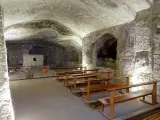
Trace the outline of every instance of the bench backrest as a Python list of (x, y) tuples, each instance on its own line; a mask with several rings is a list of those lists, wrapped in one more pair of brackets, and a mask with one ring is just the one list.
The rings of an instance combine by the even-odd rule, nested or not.
[(141, 83), (133, 85), (124, 86), (120, 87), (115, 87), (107, 89), (109, 91), (113, 91), (117, 90), (130, 88), (142, 86), (154, 84), (158, 84), (156, 83), (160, 81), (151, 81), (149, 82)]
[(105, 78), (110, 79), (111, 77), (111, 72), (98, 72), (97, 75), (98, 78)]

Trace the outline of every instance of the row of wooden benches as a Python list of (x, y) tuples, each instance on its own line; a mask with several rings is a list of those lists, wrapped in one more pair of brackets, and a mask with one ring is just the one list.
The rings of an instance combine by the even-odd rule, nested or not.
[[(76, 68), (76, 66), (73, 71), (72, 68), (64, 70), (63, 68), (59, 68), (57, 71), (57, 80), (58, 80), (65, 83), (63, 84), (67, 87), (69, 87), (74, 94), (82, 95), (82, 99), (83, 99), (85, 103), (90, 104), (95, 104), (100, 103), (101, 106), (99, 112), (106, 117), (111, 120), (115, 118), (114, 110), (115, 106), (115, 103), (123, 102), (126, 101), (139, 98), (143, 98), (141, 101), (148, 103), (145, 99), (146, 96), (150, 95), (152, 96), (152, 100), (151, 104), (153, 104), (153, 105), (157, 103), (156, 98), (157, 85), (157, 81), (153, 81), (139, 84), (134, 85), (130, 85), (129, 83), (129, 79), (127, 76), (124, 81), (123, 79), (122, 81), (115, 78), (111, 77), (111, 72), (101, 72), (100, 69), (86, 69), (86, 67), (80, 67)], [(91, 95), (95, 93), (96, 92), (105, 92), (110, 94), (110, 96), (108, 97), (100, 98), (93, 100), (91, 100)], [(142, 86), (146, 86), (144, 85), (151, 85), (153, 86), (151, 90), (145, 89), (134, 92), (130, 91), (131, 88)], [(106, 106), (109, 106), (109, 111), (110, 111), (109, 115), (105, 114), (105, 112), (104, 111)], [(116, 91), (121, 94), (116, 94), (115, 95)], [(116, 80), (116, 82), (112, 82), (114, 80)], [(117, 80), (118, 81), (120, 82), (117, 83)]]

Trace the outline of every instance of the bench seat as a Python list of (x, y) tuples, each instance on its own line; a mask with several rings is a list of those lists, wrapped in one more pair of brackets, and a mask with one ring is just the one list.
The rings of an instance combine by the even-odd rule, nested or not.
[[(71, 85), (74, 85), (76, 81), (76, 85), (81, 84), (87, 84), (88, 82), (88, 80), (86, 79), (80, 78), (82, 79), (79, 79), (75, 81), (73, 80), (74, 81), (69, 81), (70, 86)], [(105, 80), (103, 79), (95, 79), (90, 82), (92, 83), (99, 83)]]
[[(90, 92), (100, 90), (105, 90), (108, 86), (103, 84), (101, 85), (94, 85), (96, 86), (91, 85)], [(86, 88), (81, 88), (81, 91), (85, 93), (86, 91), (87, 93), (87, 88), (85, 87)]]
[[(72, 89), (73, 86), (69, 85), (67, 86), (71, 87), (71, 91), (75, 94), (77, 94), (77, 93), (82, 95), (84, 92), (80, 89), (83, 89), (84, 86), (86, 86), (86, 83), (82, 84), (83, 83), (79, 84), (74, 90), (74, 88)], [(92, 84), (92, 86), (96, 86), (101, 84), (99, 83), (96, 83)], [(97, 91), (95, 90), (95, 92), (99, 92)], [(92, 92), (94, 92), (93, 90)], [(102, 84), (103, 84), (103, 83), (102, 82)], [(102, 91), (101, 90), (101, 92), (102, 92)], [(105, 97), (105, 96), (104, 95), (104, 97)]]
[[(139, 98), (145, 96), (150, 95), (153, 93), (151, 92), (153, 91), (149, 90), (143, 89), (145, 90), (142, 90), (135, 92), (128, 93), (116, 96), (114, 96), (114, 102), (116, 103), (130, 100)], [(100, 102), (104, 105), (110, 104), (109, 103), (110, 97), (106, 97), (106, 98), (99, 99), (99, 103)]]
[[(109, 89), (113, 87), (124, 86), (128, 86), (126, 85), (113, 84), (107, 85), (102, 84), (100, 85), (94, 85), (96, 86), (91, 85), (90, 88), (90, 92), (98, 90), (104, 90)], [(81, 88), (81, 91), (85, 93), (86, 91), (87, 93), (88, 88), (84, 87), (86, 88)]]
[[(62, 81), (62, 82), (66, 80), (67, 78), (66, 76), (61, 76), (63, 77), (60, 77), (56, 80)], [(74, 79), (74, 77), (70, 76), (68, 76), (68, 81), (69, 80)]]
[[(109, 90), (110, 95), (111, 96), (107, 97), (97, 100), (101, 103), (101, 107), (100, 110), (99, 110), (101, 114), (111, 120), (113, 120), (115, 117), (115, 103), (128, 101), (131, 100), (143, 97), (143, 99), (141, 99), (141, 101), (154, 105), (157, 103), (156, 94), (157, 96), (157, 81), (148, 81), (150, 82), (146, 82), (132, 85), (119, 87), (115, 86), (117, 87), (112, 87), (107, 89), (108, 92)], [(115, 95), (115, 91), (130, 88), (142, 86), (147, 86), (149, 85), (153, 85), (152, 89), (151, 90), (149, 89), (138, 90), (135, 92), (131, 91), (133, 92), (128, 92), (121, 95)], [(149, 95), (153, 96), (152, 97), (152, 101), (151, 103), (145, 100), (145, 97)], [(105, 107), (108, 106), (109, 106), (109, 114), (108, 116), (105, 112)]]

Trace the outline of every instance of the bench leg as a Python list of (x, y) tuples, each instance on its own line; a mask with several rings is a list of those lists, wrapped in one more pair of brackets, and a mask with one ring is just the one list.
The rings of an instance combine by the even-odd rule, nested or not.
[(145, 101), (145, 96), (143, 96), (143, 101)]
[(114, 91), (113, 91), (111, 92), (110, 93), (110, 115), (109, 115), (111, 119), (114, 119)]
[(127, 94), (128, 93), (130, 92), (128, 87), (126, 90)]
[(122, 94), (125, 94), (125, 91), (124, 93), (122, 89), (118, 91)]
[(145, 96), (142, 97), (144, 98), (139, 100), (147, 104), (151, 105), (153, 104), (147, 101), (145, 101)]
[(103, 85), (106, 85), (106, 81), (103, 81)]
[(76, 79), (74, 79), (74, 90), (76, 90)]
[(87, 100), (90, 101), (90, 81), (88, 81), (87, 92)]
[[(130, 82), (129, 84), (129, 77), (127, 77), (126, 84), (128, 86), (129, 86)], [(129, 88), (127, 88), (126, 91), (127, 93), (131, 92), (129, 90)]]
[(85, 92), (83, 92), (82, 97), (86, 96), (85, 95)]
[(156, 98), (157, 96), (157, 84), (156, 81), (153, 85), (152, 96), (152, 103), (154, 106), (157, 102)]
[(100, 111), (104, 113), (105, 106), (103, 105), (105, 104), (102, 104), (100, 109), (102, 110)]
[(64, 81), (64, 85), (67, 86), (68, 84), (67, 85), (68, 81), (68, 72), (66, 75), (66, 79)]

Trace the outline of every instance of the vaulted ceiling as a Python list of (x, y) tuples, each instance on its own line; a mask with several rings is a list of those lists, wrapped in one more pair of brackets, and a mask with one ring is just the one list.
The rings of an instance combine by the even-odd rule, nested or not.
[(46, 38), (47, 37), (54, 41), (54, 40), (58, 40), (60, 43), (65, 45), (69, 43), (69, 44), (76, 43), (76, 45), (82, 45), (82, 40), (86, 35), (101, 29), (107, 28), (121, 24), (127, 23), (133, 21), (135, 17), (137, 12), (150, 8), (152, 0), (1, 0), (1, 3), (4, 10), (4, 16), (5, 38), (6, 40), (19, 39), (26, 37), (42, 37)]

